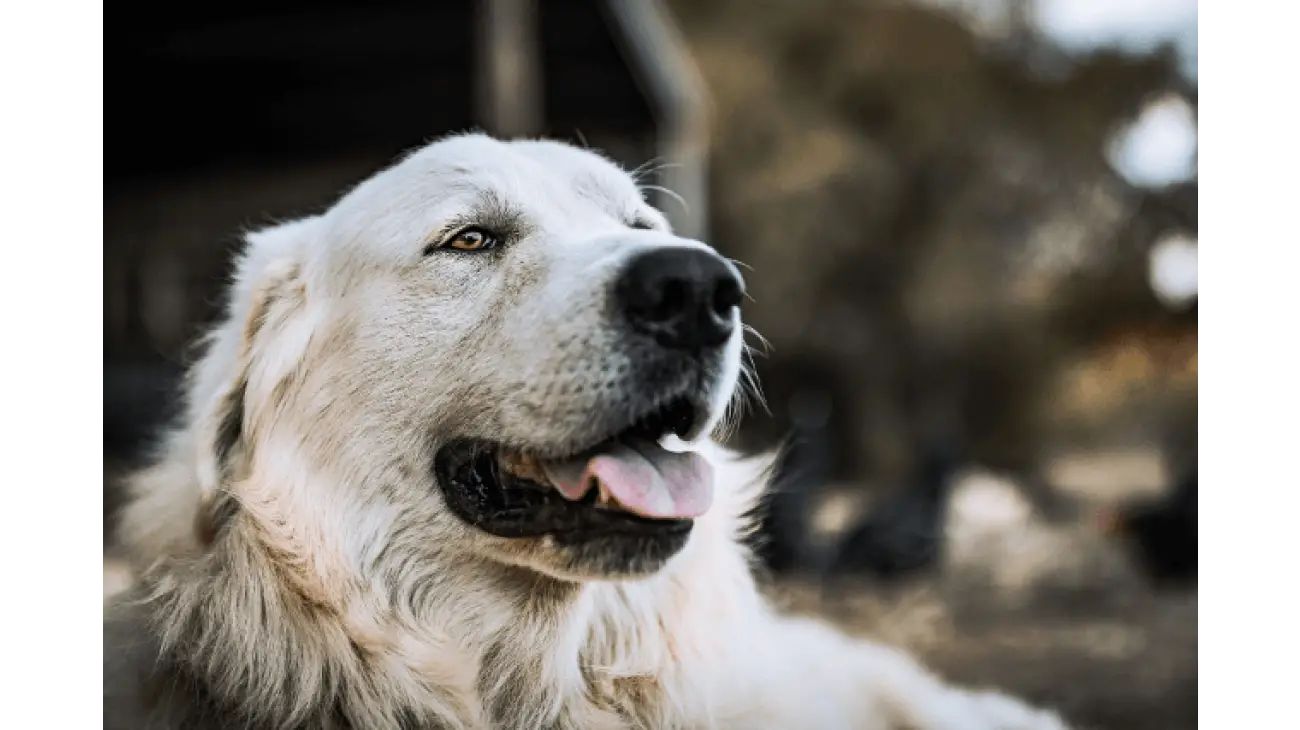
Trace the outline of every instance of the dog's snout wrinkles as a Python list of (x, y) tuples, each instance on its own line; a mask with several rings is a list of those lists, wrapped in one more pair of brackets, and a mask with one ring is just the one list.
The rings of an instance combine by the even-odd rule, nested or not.
[(688, 248), (664, 248), (643, 253), (634, 258), (619, 278), (615, 290), (616, 301), (632, 330), (652, 337), (663, 347), (696, 351), (725, 344), (735, 328), (732, 310), (741, 304), (744, 291), (743, 281), (733, 267), (718, 255), (708, 251)]

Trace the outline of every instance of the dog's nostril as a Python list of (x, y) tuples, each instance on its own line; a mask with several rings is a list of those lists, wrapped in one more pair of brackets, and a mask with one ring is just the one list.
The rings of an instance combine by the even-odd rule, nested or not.
[(743, 300), (743, 288), (735, 276), (725, 275), (719, 281), (713, 292), (712, 303), (712, 309), (718, 315), (725, 317), (730, 315), (732, 309), (741, 305)]

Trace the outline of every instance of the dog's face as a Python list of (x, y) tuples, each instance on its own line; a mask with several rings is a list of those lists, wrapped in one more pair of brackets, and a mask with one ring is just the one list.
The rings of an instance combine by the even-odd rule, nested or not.
[(398, 541), (411, 547), (401, 560), (426, 552), (491, 558), (568, 579), (636, 576), (654, 572), (687, 544), (694, 519), (710, 507), (711, 469), (683, 443), (705, 437), (721, 418), (738, 382), (742, 338), (739, 310), (744, 285), (732, 264), (701, 243), (675, 237), (661, 214), (645, 203), (632, 177), (598, 155), (551, 142), (500, 142), (477, 135), (436, 142), (360, 185), (323, 216), (252, 237), (247, 269), (258, 269), (256, 247), (278, 236), (289, 260), (269, 282), (244, 284), (254, 299), (245, 332), (248, 367), (240, 429), (251, 461), (271, 459), (258, 451), (291, 446), (317, 470), (321, 521), (327, 539), (349, 545), (346, 557), (360, 567)]

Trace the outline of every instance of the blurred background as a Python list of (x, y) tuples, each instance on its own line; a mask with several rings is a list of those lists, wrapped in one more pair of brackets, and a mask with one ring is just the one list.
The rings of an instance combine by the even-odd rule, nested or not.
[[(781, 447), (783, 456), (755, 544), (773, 595), (787, 607), (911, 648), (952, 680), (1001, 686), (1057, 707), (1082, 728), (1191, 728), (1196, 724), (1197, 254), (1197, 16), (1195, 0), (529, 0), (328, 2), (276, 1), (123, 8), (109, 42), (105, 223), (105, 550), (108, 557), (120, 475), (139, 463), (159, 426), (173, 413), (189, 344), (216, 313), (232, 254), (243, 230), (325, 208), (345, 189), (431, 137), (468, 129), (571, 140), (643, 171), (650, 193), (681, 230), (743, 263), (750, 293), (751, 355), (764, 392), (730, 440), (741, 450)], [(106, 561), (106, 596), (124, 577)]]

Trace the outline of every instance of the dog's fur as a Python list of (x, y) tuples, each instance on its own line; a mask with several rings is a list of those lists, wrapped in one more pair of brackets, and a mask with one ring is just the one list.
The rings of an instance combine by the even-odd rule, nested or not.
[[(116, 728), (828, 728), (1060, 728), (1059, 718), (994, 692), (974, 692), (947, 686), (898, 651), (846, 637), (815, 621), (780, 617), (761, 599), (740, 541), (768, 468), (766, 459), (740, 459), (702, 436), (683, 446), (701, 451), (717, 468), (715, 501), (679, 554), (636, 575), (606, 576), (546, 538), (507, 540), (478, 531), (446, 511), (429, 465), (434, 446), (456, 435), (561, 447), (590, 442), (633, 385), (636, 368), (613, 342), (600, 294), (628, 255), (657, 246), (708, 247), (673, 237), (662, 215), (645, 205), (633, 178), (593, 153), (550, 142), (504, 142), (469, 134), (435, 142), (361, 184), (324, 214), (250, 234), (234, 280), (226, 318), (213, 332), (187, 386), (187, 409), (152, 466), (135, 477), (120, 531), (140, 575), (136, 588), (105, 611), (105, 726)], [(425, 254), (436, 233), (469, 221), (509, 230), (511, 249), (497, 255)], [(720, 421), (740, 377), (740, 327), (710, 377), (710, 428)]]

